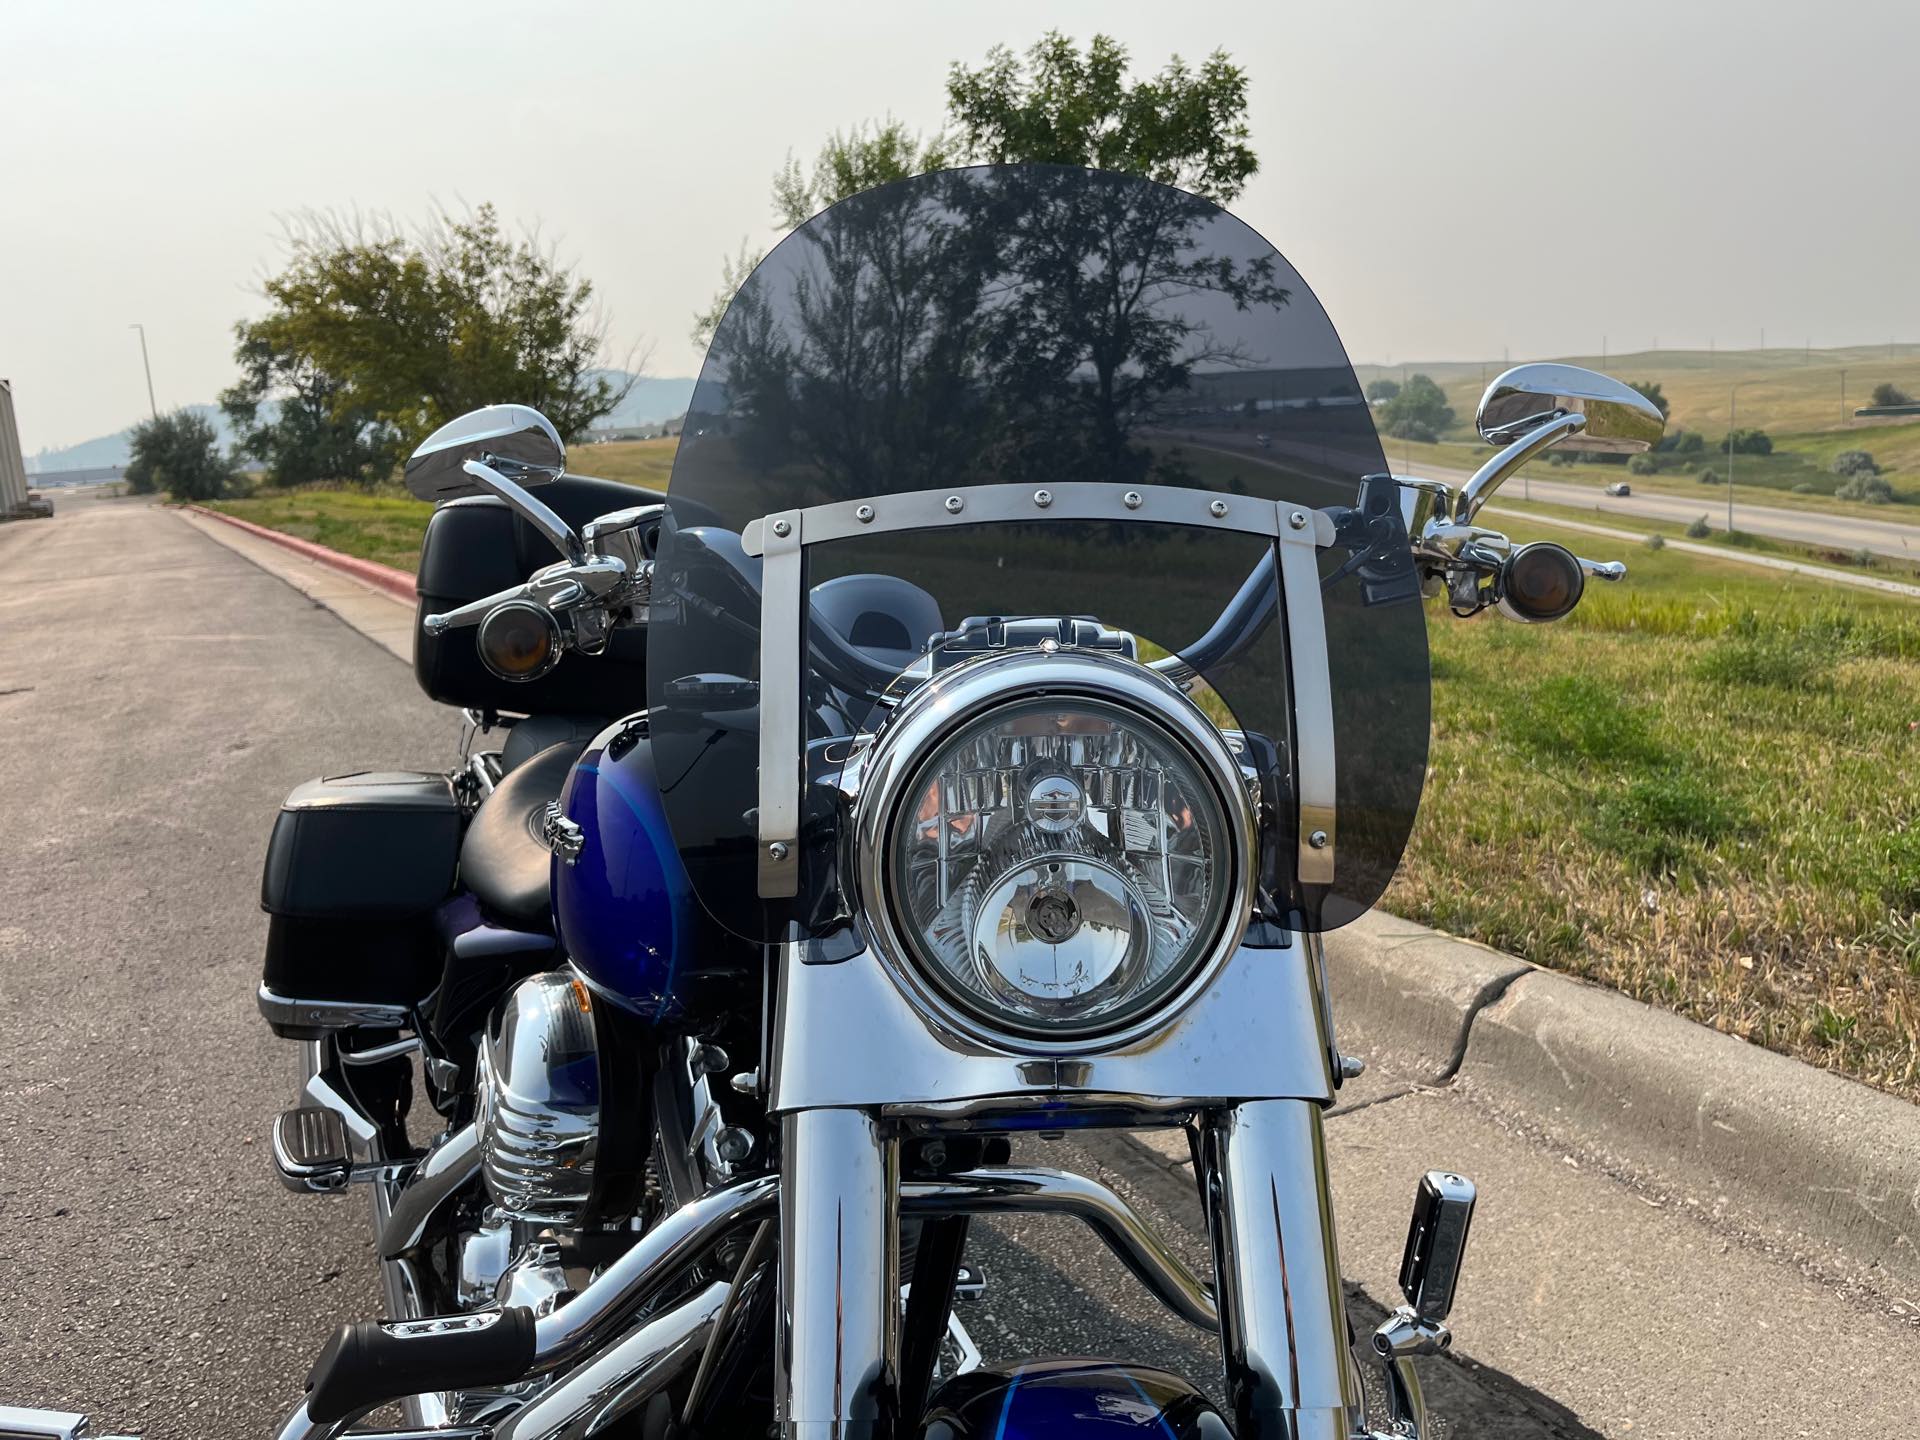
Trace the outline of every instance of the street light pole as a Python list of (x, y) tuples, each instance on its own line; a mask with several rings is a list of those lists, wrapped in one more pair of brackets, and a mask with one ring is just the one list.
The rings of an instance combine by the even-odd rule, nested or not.
[(1730, 540), (1734, 532), (1734, 458), (1736, 451), (1735, 431), (1737, 427), (1736, 416), (1736, 398), (1737, 386), (1731, 386), (1729, 394), (1729, 422), (1727, 468), (1727, 533)]
[(143, 324), (136, 323), (129, 326), (139, 332), (147, 387), (149, 392), (150, 409), (155, 420), (159, 418), (155, 399), (146, 339)]

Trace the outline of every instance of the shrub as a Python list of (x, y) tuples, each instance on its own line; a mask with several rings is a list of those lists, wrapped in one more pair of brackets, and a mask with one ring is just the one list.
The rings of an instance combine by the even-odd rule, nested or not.
[(1875, 563), (1876, 558), (1873, 552), (1864, 546), (1852, 551), (1848, 559), (1855, 565), (1864, 568), (1871, 568)]
[(1877, 474), (1853, 476), (1837, 487), (1834, 493), (1836, 498), (1870, 504), (1888, 504), (1894, 499), (1891, 484), (1883, 477)]
[(1703, 515), (1688, 525), (1685, 534), (1690, 538), (1699, 539), (1708, 537), (1711, 533), (1711, 529), (1707, 522), (1707, 517)]
[(1385, 378), (1379, 378), (1367, 385), (1366, 396), (1367, 400), (1377, 406), (1393, 399), (1400, 393), (1401, 387), (1398, 382)]
[(1658, 533), (1654, 533), (1647, 536), (1644, 543), (1648, 549), (1657, 551), (1665, 548), (1666, 542), (1664, 536)]
[(1883, 382), (1874, 388), (1871, 399), (1874, 406), (1899, 406), (1914, 404), (1911, 396), (1890, 382)]
[(1628, 463), (1629, 472), (1636, 475), (1649, 475), (1657, 473), (1658, 466), (1649, 454), (1637, 454), (1632, 457)]
[(1723, 479), (1719, 472), (1710, 467), (1704, 467), (1698, 473), (1697, 477), (1698, 483), (1705, 485), (1718, 485), (1723, 483)]
[(137, 424), (131, 434), (132, 457), (125, 473), (133, 493), (150, 493), (162, 489), (175, 501), (196, 501), (219, 498), (229, 488), (231, 468), (220, 452), (215, 431), (207, 419), (184, 409)]
[(1773, 444), (1770, 438), (1762, 429), (1736, 429), (1723, 439), (1719, 448), (1722, 453), (1768, 455), (1773, 452)]
[(1851, 477), (1861, 475), (1876, 475), (1880, 473), (1880, 468), (1869, 453), (1862, 450), (1847, 450), (1836, 455), (1829, 467), (1833, 474), (1843, 477)]
[(1803, 495), (1815, 493), (1815, 487), (1809, 482), (1803, 482), (1795, 483), (1791, 488), (1791, 493)]

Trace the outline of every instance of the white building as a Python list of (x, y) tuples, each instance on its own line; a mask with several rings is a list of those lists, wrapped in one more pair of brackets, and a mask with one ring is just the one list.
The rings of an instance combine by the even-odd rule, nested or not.
[(25, 509), (27, 494), (26, 472), (14, 412), (11, 382), (0, 378), (0, 517)]

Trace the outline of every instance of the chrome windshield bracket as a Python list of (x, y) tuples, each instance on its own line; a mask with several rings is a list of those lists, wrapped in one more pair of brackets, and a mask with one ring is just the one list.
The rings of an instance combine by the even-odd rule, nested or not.
[(759, 893), (764, 898), (788, 898), (797, 894), (799, 873), (797, 848), (801, 791), (802, 716), (805, 688), (802, 645), (805, 611), (803, 527), (810, 512), (795, 510), (767, 517), (758, 523), (763, 559), (760, 677), (759, 783), (758, 787)]
[(1334, 876), (1335, 763), (1330, 680), (1317, 551), (1336, 541), (1332, 516), (1305, 506), (1177, 486), (1123, 486), (1093, 482), (1063, 482), (1040, 490), (1022, 484), (993, 484), (903, 493), (779, 512), (750, 522), (741, 533), (744, 552), (762, 559), (758, 765), (758, 893), (765, 899), (797, 895), (803, 713), (806, 693), (804, 641), (807, 607), (804, 548), (863, 535), (1015, 521), (1121, 521), (1169, 524), (1266, 537), (1278, 545), (1280, 594), (1286, 608), (1299, 782), (1299, 875), (1302, 883), (1327, 886)]
[(1295, 726), (1295, 766), (1297, 774), (1297, 871), (1302, 884), (1331, 885), (1334, 877), (1336, 826), (1336, 767), (1330, 672), (1318, 560), (1319, 531), (1302, 517), (1313, 515), (1332, 528), (1326, 516), (1282, 505), (1285, 517), (1278, 534), (1281, 584)]

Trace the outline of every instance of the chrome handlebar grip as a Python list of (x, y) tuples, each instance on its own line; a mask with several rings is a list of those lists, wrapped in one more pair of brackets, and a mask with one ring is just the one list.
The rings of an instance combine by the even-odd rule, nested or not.
[(1612, 561), (1596, 561), (1583, 557), (1576, 557), (1585, 573), (1593, 578), (1611, 583), (1624, 579), (1627, 573), (1627, 568), (1624, 562)]

